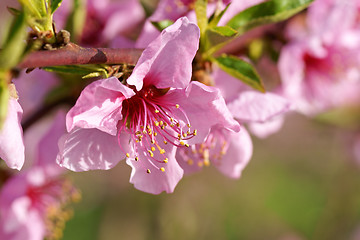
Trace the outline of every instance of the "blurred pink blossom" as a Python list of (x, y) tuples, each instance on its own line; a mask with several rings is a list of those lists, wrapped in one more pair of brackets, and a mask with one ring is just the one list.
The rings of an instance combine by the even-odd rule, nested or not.
[(8, 167), (19, 170), (21, 169), (24, 163), (25, 157), (24, 152), (24, 148), (23, 133), (21, 125), (21, 120), (23, 111), (17, 99), (10, 97), (8, 105), (8, 111), (6, 119), (3, 126), (0, 130), (0, 158), (4, 160)]
[[(86, 6), (86, 14), (84, 26), (80, 38), (80, 45), (93, 47), (102, 46), (113, 41), (116, 41), (111, 45), (116, 45), (115, 47), (129, 47), (129, 45), (122, 46), (122, 45), (117, 46), (119, 43), (130, 42), (123, 36), (130, 33), (145, 18), (145, 14), (139, 0), (83, 0), (83, 2)], [(64, 0), (61, 6), (55, 14), (54, 17), (55, 22), (59, 29), (65, 28), (66, 21), (70, 14), (73, 6), (70, 0)]]
[(284, 95), (293, 101), (297, 110), (305, 114), (312, 115), (329, 109), (359, 102), (360, 98), (360, 48), (359, 1), (351, 0), (346, 1), (332, 0), (316, 0), (309, 8), (305, 19), (301, 17), (296, 18), (288, 24), (287, 31), (290, 41), (282, 50), (279, 62), (279, 70), (282, 78), (284, 91)]
[(161, 35), (146, 48), (133, 71), (132, 75), (127, 79), (127, 85), (123, 85), (115, 78), (100, 80), (91, 84), (84, 89), (76, 104), (69, 112), (67, 116), (67, 126), (69, 133), (60, 140), (60, 153), (58, 157), (59, 164), (74, 171), (83, 171), (95, 169), (110, 169), (126, 156), (128, 165), (132, 167), (130, 182), (134, 184), (137, 189), (154, 194), (158, 194), (164, 191), (169, 193), (173, 191), (177, 183), (182, 177), (183, 171), (175, 159), (175, 153), (176, 147), (187, 147), (191, 144), (204, 141), (212, 126), (219, 125), (239, 132), (239, 124), (233, 120), (218, 90), (196, 82), (190, 82), (192, 69), (191, 63), (198, 48), (199, 29), (196, 25), (189, 22), (187, 18), (181, 18), (172, 25), (164, 30)]
[(0, 239), (16, 240), (20, 239), (41, 240), (46, 237), (50, 238), (61, 237), (62, 230), (64, 222), (70, 217), (69, 213), (68, 205), (78, 193), (68, 180), (64, 179), (60, 174), (64, 171), (56, 164), (57, 144), (57, 139), (65, 132), (64, 113), (59, 113), (57, 117), (47, 133), (40, 141), (38, 147), (38, 153), (32, 166), (7, 180), (4, 185), (0, 193)]

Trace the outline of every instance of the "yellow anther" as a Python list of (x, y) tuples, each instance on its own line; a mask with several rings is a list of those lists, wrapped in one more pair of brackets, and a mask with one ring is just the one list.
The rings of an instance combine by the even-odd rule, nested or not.
[(151, 140), (151, 144), (155, 144), (155, 141), (153, 140)]
[(178, 108), (180, 107), (179, 104), (176, 104), (175, 107)]
[(164, 144), (167, 144), (168, 143), (165, 139), (164, 142)]
[(161, 129), (164, 130), (165, 128), (164, 124), (162, 127), (161, 125)]
[(128, 153), (126, 153), (126, 157), (129, 158), (130, 156), (130, 154)]
[(199, 162), (196, 164), (200, 167), (203, 167), (203, 162)]
[(190, 147), (190, 145), (189, 144), (185, 144), (186, 147)]
[(197, 135), (197, 131), (196, 128), (193, 132), (193, 135), (196, 136)]
[(160, 123), (160, 127), (161, 126), (165, 123), (162, 121), (158, 122)]
[(139, 160), (138, 157), (135, 157), (135, 161), (138, 161)]
[(155, 132), (152, 134), (155, 136), (157, 136), (157, 133)]
[(165, 168), (163, 167), (162, 167), (159, 169), (163, 172), (165, 172)]
[(168, 158), (166, 158), (162, 161), (165, 163), (168, 163)]
[(188, 136), (186, 135), (188, 134), (184, 133), (181, 135), (185, 138)]
[(142, 131), (144, 132), (142, 133), (147, 134), (147, 131), (145, 130)]
[(136, 131), (135, 134), (137, 135), (141, 134), (141, 131)]
[(145, 127), (148, 129), (150, 129), (150, 126), (148, 125)]
[(186, 125), (190, 128), (191, 128), (191, 125), (189, 124)]
[(186, 144), (182, 141), (180, 141), (180, 145), (184, 146)]
[(187, 162), (187, 164), (191, 166), (192, 165), (194, 164), (193, 160), (191, 159), (190, 158)]
[(165, 152), (165, 150), (163, 149), (158, 150), (160, 151), (160, 154), (164, 154)]
[(148, 150), (148, 152), (152, 158), (154, 156), (153, 152), (150, 150)]
[(151, 147), (151, 151), (155, 152), (154, 151), (156, 150), (155, 147)]
[(151, 173), (150, 169), (147, 169), (147, 173), (150, 174)]
[(154, 122), (155, 126), (159, 126), (159, 122), (155, 121)]
[(172, 122), (175, 120), (171, 117), (170, 120)]
[(158, 113), (161, 112), (157, 109), (155, 109), (155, 113)]

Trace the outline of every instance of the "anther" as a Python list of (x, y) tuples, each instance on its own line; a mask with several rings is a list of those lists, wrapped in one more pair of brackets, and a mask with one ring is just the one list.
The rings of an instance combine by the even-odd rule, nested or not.
[(156, 150), (155, 147), (151, 147), (151, 151), (154, 152)]
[(182, 141), (180, 141), (180, 145), (184, 146), (186, 144)]
[(150, 150), (148, 150), (149, 153), (152, 158), (154, 155), (152, 151)]
[(166, 158), (162, 161), (165, 163), (168, 163), (168, 158)]
[(128, 153), (126, 153), (126, 157), (129, 158), (130, 156), (130, 154)]
[(163, 167), (162, 167), (159, 169), (163, 172), (165, 172), (165, 168)]
[(138, 157), (135, 157), (135, 161), (138, 161), (139, 160)]
[(178, 108), (180, 107), (179, 104), (176, 104), (175, 107)]
[(158, 113), (161, 112), (157, 109), (155, 109), (155, 113)]
[(151, 173), (150, 169), (147, 169), (147, 173), (150, 174)]

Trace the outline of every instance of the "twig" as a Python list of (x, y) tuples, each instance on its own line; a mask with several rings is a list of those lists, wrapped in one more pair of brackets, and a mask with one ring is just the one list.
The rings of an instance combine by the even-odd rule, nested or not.
[(20, 68), (33, 68), (51, 66), (69, 65), (90, 64), (117, 64), (124, 63), (131, 64), (135, 65), (141, 54), (144, 49), (129, 49), (95, 48), (83, 48), (73, 43), (69, 43), (69, 44), (62, 48), (57, 50), (46, 50), (38, 51), (28, 54), (25, 58), (17, 67)]

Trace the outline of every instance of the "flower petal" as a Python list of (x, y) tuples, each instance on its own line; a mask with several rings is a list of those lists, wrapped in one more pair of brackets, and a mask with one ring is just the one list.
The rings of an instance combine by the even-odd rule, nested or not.
[(263, 123), (249, 123), (248, 126), (250, 130), (250, 132), (259, 138), (265, 138), (272, 134), (273, 134), (277, 132), (282, 128), (284, 121), (284, 117), (282, 116), (277, 116)]
[(96, 129), (85, 129), (77, 128), (60, 138), (59, 143), (59, 153), (57, 157), (57, 162), (60, 166), (65, 167), (73, 171), (84, 171), (100, 169), (105, 170), (110, 169), (116, 165), (121, 160), (125, 158), (125, 154), (120, 149), (117, 137), (108, 134)]
[(56, 163), (56, 159), (59, 149), (57, 144), (61, 136), (66, 132), (65, 123), (65, 112), (59, 111), (55, 117), (54, 121), (50, 127), (47, 132), (38, 143), (37, 154), (35, 162), (36, 165), (49, 170), (49, 174), (53, 174), (57, 175), (64, 169), (59, 167)]
[[(151, 162), (157, 167), (155, 167), (147, 160), (150, 156), (146, 156), (144, 151), (138, 152), (139, 156), (138, 162), (133, 159), (128, 158), (126, 162), (132, 167), (132, 171), (130, 179), (130, 182), (133, 183), (135, 188), (142, 191), (153, 194), (159, 194), (164, 191), (168, 193), (172, 193), (183, 175), (183, 169), (180, 167), (175, 158), (175, 147), (171, 146), (162, 146), (166, 151), (166, 156), (168, 159), (168, 163)], [(160, 159), (164, 158), (164, 155), (161, 155), (157, 150), (154, 154), (154, 159)], [(146, 173), (149, 168), (150, 173)], [(163, 167), (164, 171), (159, 170)]]
[[(190, 121), (191, 129), (197, 129), (197, 136), (189, 140), (189, 144), (202, 143), (212, 127), (217, 125), (234, 131), (240, 131), (240, 124), (235, 120), (234, 120), (232, 115), (226, 106), (225, 102), (220, 92), (220, 90), (214, 87), (210, 87), (198, 82), (191, 82), (185, 91), (179, 89), (171, 90), (165, 95), (168, 99), (176, 104), (179, 104), (180, 108), (185, 112)], [(184, 114), (179, 111), (177, 114), (179, 119), (183, 119), (185, 122)]]
[(23, 135), (21, 124), (20, 124), (23, 112), (21, 107), (17, 100), (13, 98), (9, 98), (8, 114), (2, 129), (0, 129), (0, 158), (4, 160), (8, 167), (19, 170), (22, 168), (25, 159)]
[(117, 122), (122, 119), (121, 111), (122, 107), (122, 101), (136, 94), (132, 90), (119, 82), (117, 78), (111, 76), (111, 78), (100, 80), (92, 83), (83, 90), (74, 107), (68, 112), (66, 121), (67, 129), (70, 132), (74, 127), (89, 128), (96, 128), (107, 133), (115, 136), (117, 133)]
[(160, 89), (172, 87), (175, 88), (185, 88), (188, 84), (190, 82), (192, 70), (192, 61), (198, 48), (199, 36), (199, 28), (194, 24), (189, 22), (188, 18), (184, 17), (177, 20), (174, 24), (163, 30), (161, 34), (145, 49), (134, 69), (132, 75), (128, 78), (127, 83), (135, 86), (138, 91), (145, 85), (153, 85)]
[(286, 99), (276, 94), (270, 93), (262, 93), (254, 91), (248, 91), (240, 93), (237, 98), (228, 104), (228, 108), (235, 118), (242, 122), (264, 122), (275, 116), (285, 112), (289, 110), (290, 104)]
[(248, 133), (245, 128), (242, 128), (241, 131), (236, 133), (228, 131), (229, 135), (229, 146), (226, 153), (220, 161), (220, 164), (215, 164), (219, 171), (225, 175), (232, 178), (240, 178), (242, 171), (246, 166), (251, 158), (253, 150), (253, 147), (251, 139)]

